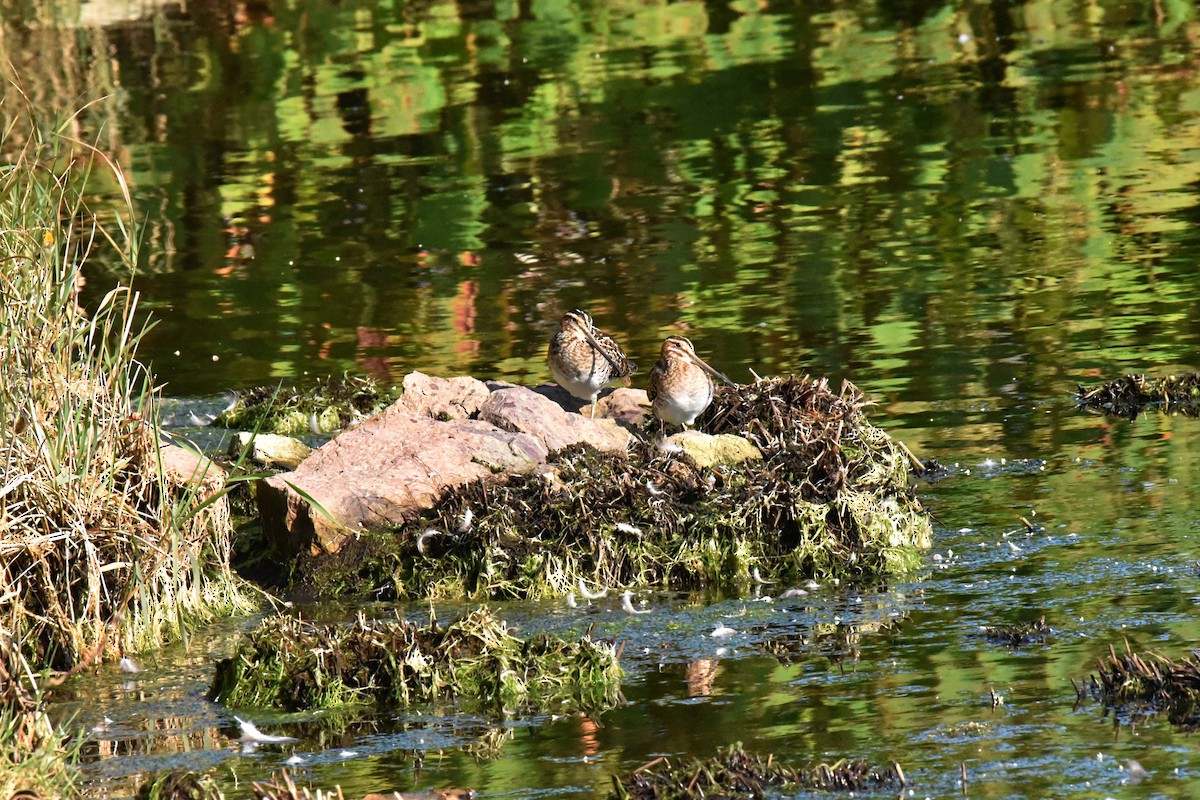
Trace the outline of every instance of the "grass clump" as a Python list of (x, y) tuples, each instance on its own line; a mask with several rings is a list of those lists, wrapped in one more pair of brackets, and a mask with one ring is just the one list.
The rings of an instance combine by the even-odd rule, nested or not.
[[(340, 787), (330, 790), (313, 790), (307, 787), (299, 786), (292, 780), (287, 771), (283, 770), (279, 776), (267, 781), (254, 782), (251, 787), (253, 800), (335, 800), (343, 800), (344, 796)], [(470, 789), (450, 788), (418, 793), (420, 797), (432, 800), (470, 800), (476, 796), (476, 792)], [(390, 794), (370, 794), (363, 800), (386, 800), (393, 797), (402, 799), (413, 795), (394, 792)]]
[[(144, 328), (138, 320), (136, 294), (126, 287), (114, 288), (84, 309), (81, 298), (85, 263), (119, 261), (131, 274), (140, 256), (131, 198), (120, 169), (101, 152), (61, 135), (28, 116), (8, 119), (0, 145), (0, 386), (0, 681), (0, 723), (5, 733), (0, 771), (17, 786), (43, 785), (47, 797), (64, 793), (37, 782), (62, 751), (40, 711), (39, 685), (50, 688), (98, 659), (149, 649), (185, 634), (189, 623), (248, 605), (228, 568), (230, 527), (218, 470), (197, 477), (191, 470), (203, 460), (167, 460), (161, 447), (152, 378), (135, 357)], [(92, 210), (85, 190), (93, 174), (101, 174), (123, 191), (124, 208)]]
[(1092, 696), (1108, 707), (1164, 713), (1172, 724), (1189, 731), (1200, 729), (1200, 657), (1195, 653), (1178, 661), (1152, 652), (1143, 657), (1133, 652), (1127, 640), (1125, 650), (1120, 656), (1110, 644), (1108, 659), (1097, 659), (1097, 672), (1080, 683), (1074, 682), (1078, 701)]
[[(227, 564), (232, 528), (221, 492), (224, 476), (200, 460), (164, 461), (152, 376), (135, 358), (144, 327), (138, 322), (137, 295), (123, 286), (109, 291), (90, 309), (79, 306), (84, 265), (100, 251), (123, 258), (132, 271), (139, 257), (131, 200), (118, 167), (97, 151), (61, 152), (64, 143), (52, 137), (39, 143), (30, 140), (16, 161), (0, 172), (0, 249), (5, 265), (0, 277), (3, 321), (0, 325), (0, 552), (0, 620), (35, 667), (70, 668), (83, 660), (151, 648), (184, 633), (187, 622), (246, 606)], [(84, 198), (94, 159), (113, 174), (124, 189), (126, 208), (112, 225), (101, 227)]]
[(136, 800), (224, 800), (224, 796), (215, 780), (208, 776), (186, 771), (173, 771), (158, 776), (142, 784), (136, 796)]
[(31, 673), (29, 666), (5, 630), (0, 625), (0, 798), (17, 798), (23, 790), (33, 797), (60, 797), (72, 794), (78, 775), (73, 765), (77, 762), (82, 742), (80, 737), (69, 738), (54, 727), (42, 709), (42, 695), (29, 677)]
[(291, 710), (341, 707), (363, 704), (403, 707), (418, 703), (460, 700), (499, 712), (527, 709), (601, 711), (617, 703), (621, 671), (615, 646), (586, 637), (571, 643), (543, 634), (524, 640), (514, 637), (486, 606), (443, 627), (433, 620), (425, 627), (403, 620), (369, 621), (362, 617), (349, 626), (318, 626), (286, 614), (270, 617), (244, 639), (233, 656), (218, 662), (210, 697), (232, 707), (275, 707)]
[(383, 409), (395, 398), (369, 377), (345, 375), (339, 378), (318, 380), (316, 387), (307, 391), (294, 387), (268, 386), (255, 388), (239, 394), (234, 402), (213, 421), (213, 425), (229, 428), (254, 430), (260, 432), (294, 436), (338, 431)]
[(673, 766), (667, 758), (656, 759), (624, 776), (613, 776), (613, 787), (608, 796), (609, 800), (690, 800), (708, 797), (763, 797), (772, 789), (785, 790), (808, 789), (857, 791), (905, 786), (905, 778), (898, 764), (894, 764), (886, 771), (875, 770), (862, 760), (843, 760), (831, 765), (822, 764), (809, 768), (795, 769), (776, 763), (772, 757), (763, 758), (746, 752), (738, 743), (720, 751), (711, 759), (686, 759)]
[(1149, 408), (1159, 408), (1165, 412), (1179, 412), (1189, 416), (1200, 416), (1200, 372), (1154, 378), (1134, 373), (1090, 388), (1079, 384), (1075, 402), (1082, 409), (1090, 411), (1133, 419)]
[(505, 483), (480, 482), (462, 488), (422, 517), (391, 533), (359, 536), (335, 554), (308, 565), (310, 583), (318, 592), (371, 594), (382, 597), (467, 596), (508, 599), (567, 595), (582, 581), (605, 586), (660, 585), (685, 589), (708, 585), (734, 590), (747, 585), (753, 576), (793, 585), (806, 579), (871, 577), (914, 569), (931, 538), (930, 520), (908, 485), (909, 454), (886, 434), (866, 421), (863, 396), (848, 383), (835, 395), (823, 380), (785, 377), (720, 391), (699, 426), (705, 433), (733, 433), (751, 440), (765, 456), (730, 467), (700, 467), (683, 455), (663, 452), (651, 439), (640, 439), (626, 455), (603, 455), (584, 449), (563, 450), (539, 474), (510, 476)]

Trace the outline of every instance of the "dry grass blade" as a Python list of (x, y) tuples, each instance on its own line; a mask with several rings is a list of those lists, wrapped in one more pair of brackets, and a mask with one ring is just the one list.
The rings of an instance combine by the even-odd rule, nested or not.
[(1091, 695), (1108, 707), (1137, 710), (1144, 709), (1164, 713), (1171, 723), (1189, 731), (1200, 729), (1200, 656), (1194, 653), (1178, 661), (1159, 654), (1149, 654), (1149, 661), (1133, 651), (1127, 640), (1124, 652), (1120, 656), (1110, 644), (1108, 659), (1097, 659), (1097, 672), (1082, 682), (1073, 682), (1079, 701)]

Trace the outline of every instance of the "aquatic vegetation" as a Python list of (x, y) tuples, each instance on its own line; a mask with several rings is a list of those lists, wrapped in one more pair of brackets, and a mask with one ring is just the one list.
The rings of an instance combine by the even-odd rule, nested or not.
[(1082, 409), (1134, 419), (1137, 415), (1150, 408), (1159, 408), (1164, 411), (1182, 413), (1189, 416), (1200, 416), (1200, 373), (1186, 373), (1154, 378), (1141, 374), (1132, 374), (1092, 387), (1079, 386), (1076, 398), (1077, 405)]
[(161, 447), (153, 378), (135, 356), (145, 329), (138, 324), (137, 295), (125, 286), (108, 291), (92, 308), (81, 308), (82, 266), (100, 252), (121, 257), (133, 268), (140, 256), (137, 228), (129, 194), (115, 224), (102, 227), (84, 199), (92, 169), (102, 167), (124, 187), (120, 169), (98, 152), (42, 132), (35, 120), (28, 120), (29, 135), (44, 139), (27, 146), (0, 176), (0, 249), (4, 257), (0, 335), (0, 476), (5, 509), (0, 540), (0, 622), (36, 668), (69, 669), (84, 661), (153, 647), (184, 634), (189, 623), (248, 606), (227, 564), (232, 530), (223, 496), (224, 473), (204, 459)]
[(224, 795), (212, 777), (186, 771), (173, 771), (158, 776), (142, 784), (137, 795), (137, 800), (224, 800)]
[(774, 657), (783, 665), (799, 663), (815, 656), (823, 656), (843, 669), (844, 661), (858, 661), (860, 644), (864, 636), (881, 636), (898, 632), (901, 626), (901, 620), (882, 621), (868, 621), (852, 624), (842, 622), (818, 625), (808, 632), (786, 632), (775, 635), (768, 629), (765, 636), (757, 645), (759, 650)]
[(888, 770), (878, 771), (862, 760), (842, 760), (832, 764), (820, 764), (815, 767), (796, 769), (775, 762), (772, 756), (764, 758), (745, 752), (739, 743), (718, 751), (717, 755), (709, 759), (686, 759), (673, 766), (667, 758), (656, 759), (624, 776), (613, 776), (613, 788), (607, 797), (611, 800), (690, 800), (707, 797), (764, 796), (768, 790), (794, 788), (856, 791), (904, 786), (906, 782), (900, 766), (894, 762)]
[(987, 638), (992, 641), (1014, 647), (1036, 642), (1043, 644), (1054, 630), (1046, 624), (1044, 615), (1037, 620), (989, 626), (983, 626), (982, 631)]
[(306, 564), (310, 583), (321, 593), (359, 593), (387, 597), (467, 595), (488, 598), (527, 598), (568, 595), (583, 580), (599, 586), (657, 585), (685, 588), (707, 585), (734, 589), (748, 585), (756, 569), (761, 579), (794, 584), (809, 578), (872, 576), (900, 573), (916, 566), (931, 537), (930, 520), (908, 485), (909, 453), (866, 419), (862, 394), (848, 382), (835, 395), (824, 380), (784, 377), (719, 391), (697, 427), (710, 434), (737, 434), (750, 440), (765, 456), (730, 467), (703, 467), (676, 453), (663, 452), (649, 436), (639, 440), (627, 455), (603, 455), (580, 449), (562, 450), (539, 474), (510, 476), (505, 483), (474, 483), (446, 498), (433, 511), (393, 532), (358, 535), (337, 554)]
[(296, 387), (262, 386), (239, 394), (228, 409), (219, 414), (212, 424), (218, 426), (294, 436), (337, 431), (386, 407), (395, 398), (369, 377), (345, 375), (338, 377), (318, 380), (316, 387), (305, 390)]
[(442, 627), (433, 619), (424, 627), (404, 620), (370, 621), (361, 616), (348, 626), (318, 626), (286, 614), (269, 617), (243, 640), (233, 656), (218, 662), (209, 697), (232, 707), (277, 707), (292, 710), (375, 704), (399, 707), (442, 700), (468, 702), (500, 713), (527, 709), (595, 712), (617, 704), (621, 672), (615, 646), (586, 636), (572, 643), (542, 634), (523, 640), (517, 637), (485, 606)]
[(1177, 661), (1155, 653), (1148, 653), (1144, 656), (1134, 653), (1127, 640), (1124, 653), (1119, 656), (1110, 644), (1107, 659), (1097, 659), (1097, 672), (1081, 682), (1074, 682), (1078, 701), (1092, 696), (1108, 707), (1128, 709), (1147, 709), (1165, 714), (1171, 723), (1189, 731), (1200, 729), (1200, 656), (1195, 653)]
[[(297, 785), (284, 769), (279, 776), (267, 781), (253, 782), (252, 787), (252, 796), (256, 800), (332, 800), (336, 797), (340, 800), (344, 797), (340, 787), (325, 791)], [(477, 795), (473, 789), (450, 788), (423, 792), (411, 792), (367, 795), (363, 800), (390, 800), (395, 797), (404, 800), (469, 800)]]

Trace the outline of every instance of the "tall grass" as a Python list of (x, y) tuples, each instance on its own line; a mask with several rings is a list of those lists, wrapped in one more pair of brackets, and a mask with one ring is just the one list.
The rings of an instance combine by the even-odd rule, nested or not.
[[(36, 715), (38, 674), (51, 681), (105, 657), (140, 652), (185, 635), (190, 624), (251, 606), (229, 568), (231, 528), (222, 472), (202, 458), (162, 446), (153, 378), (135, 356), (146, 327), (139, 322), (137, 293), (122, 285), (110, 290), (90, 309), (79, 306), (84, 265), (94, 259), (121, 259), (132, 276), (139, 259), (139, 238), (131, 195), (120, 168), (103, 153), (70, 137), (71, 122), (50, 130), (28, 113), (9, 119), (0, 147), (7, 160), (0, 167), (0, 610), (0, 679), (9, 676), (10, 689), (0, 693), (0, 729), (16, 715)], [(120, 197), (98, 212), (88, 205), (86, 186), (99, 171)]]

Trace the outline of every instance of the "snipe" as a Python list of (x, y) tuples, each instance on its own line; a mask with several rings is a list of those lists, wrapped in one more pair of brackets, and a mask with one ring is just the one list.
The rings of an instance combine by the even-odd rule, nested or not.
[(655, 414), (662, 422), (689, 427), (711, 402), (714, 392), (713, 375), (730, 385), (734, 385), (730, 379), (710, 366), (696, 354), (693, 344), (687, 338), (680, 336), (671, 336), (664, 341), (659, 359), (650, 374), (647, 393)]
[(586, 312), (576, 309), (565, 314), (560, 323), (560, 328), (551, 340), (548, 353), (548, 366), (555, 381), (575, 397), (586, 400), (591, 404), (591, 417), (595, 416), (597, 398), (601, 390), (613, 379), (627, 377), (635, 373), (637, 368), (613, 339), (595, 326), (591, 317)]

